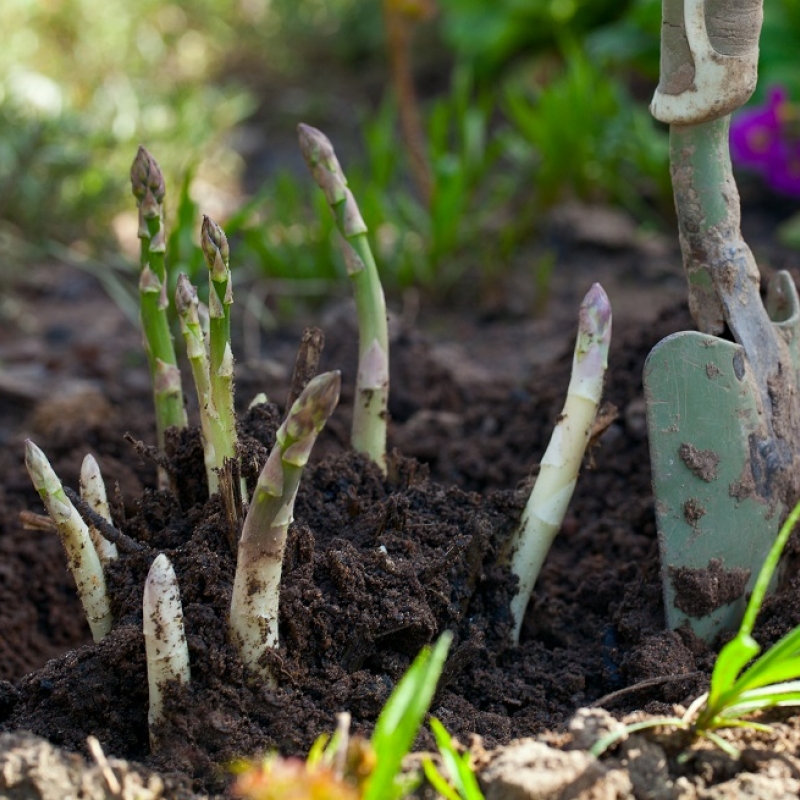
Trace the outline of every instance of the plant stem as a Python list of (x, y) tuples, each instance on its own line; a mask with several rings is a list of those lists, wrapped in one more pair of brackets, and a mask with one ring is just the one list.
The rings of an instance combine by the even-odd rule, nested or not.
[(427, 154), (427, 143), (414, 82), (412, 63), (412, 34), (415, 23), (431, 17), (435, 12), (435, 5), (429, 0), (425, 2), (409, 3), (402, 0), (383, 0), (383, 16), (386, 32), (391, 77), (397, 97), (402, 134), (408, 151), (412, 175), (424, 205), (430, 209), (433, 187), (433, 182)]
[(177, 283), (175, 302), (190, 364), (198, 401), (204, 457), (209, 495), (217, 493), (219, 485), (218, 463), (215, 454), (215, 441), (223, 435), (214, 429), (219, 423), (218, 417), (213, 417), (211, 413), (212, 404), (210, 399), (209, 364), (205, 339), (198, 312), (199, 303), (196, 289), (185, 274), (180, 274)]
[[(201, 233), (201, 245), (209, 271), (209, 394), (208, 413), (214, 421), (211, 431), (213, 436), (214, 456), (218, 470), (223, 468), (226, 460), (236, 458), (237, 437), (233, 390), (234, 360), (231, 345), (230, 322), (230, 309), (233, 301), (231, 271), (229, 265), (229, 246), (224, 232), (210, 217), (204, 216)], [(243, 497), (247, 497), (245, 487), (242, 483)]]
[(354, 289), (359, 329), (359, 358), (351, 440), (353, 448), (370, 456), (386, 473), (386, 437), (388, 414), (389, 370), (388, 329), (384, 294), (367, 235), (367, 229), (331, 144), (324, 134), (311, 126), (300, 124), (298, 130), (301, 151), (312, 174), (325, 195), (342, 236), (345, 261)]
[(66, 495), (62, 485), (45, 455), (31, 440), (25, 440), (25, 463), (33, 484), (43, 501), (50, 517), (56, 525), (67, 556), (69, 566), (95, 642), (99, 642), (111, 629), (112, 619), (110, 606), (102, 564), (93, 544), (88, 527)]
[(164, 719), (163, 693), (167, 682), (175, 681), (188, 685), (190, 679), (189, 653), (184, 627), (182, 606), (179, 587), (173, 567), (167, 556), (162, 553), (157, 556), (149, 570), (144, 588), (143, 603), (143, 632), (145, 641), (149, 694), (148, 722), (150, 733), (151, 750), (157, 750), (157, 725)]
[[(165, 193), (164, 179), (157, 162), (143, 146), (139, 148), (131, 169), (132, 190), (137, 201), (139, 216), (138, 235), (141, 241), (141, 272), (139, 281), (142, 323), (153, 385), (158, 447), (164, 449), (166, 429), (172, 426), (182, 428), (187, 426), (180, 375), (167, 314), (167, 280), (165, 260), (166, 242), (163, 220), (163, 204)], [(164, 488), (167, 482), (166, 474), (161, 470), (159, 483)]]
[(270, 667), (261, 661), (262, 654), (278, 645), (278, 620), (280, 584), (284, 549), (289, 526), (292, 521), (294, 503), (303, 469), (307, 462), (317, 436), (332, 413), (338, 401), (341, 381), (339, 372), (326, 372), (311, 380), (291, 408), (276, 435), (276, 443), (261, 473), (244, 523), (238, 551), (230, 614), (231, 631), (245, 665), (264, 679), (267, 684), (274, 686), (277, 681)]
[(601, 396), (611, 334), (612, 315), (608, 298), (600, 285), (595, 283), (585, 297), (580, 308), (578, 333), (574, 353), (571, 378), (565, 403), (541, 463), (541, 468), (517, 529), (511, 539), (512, 556), (511, 571), (519, 580), (518, 592), (510, 602), (514, 624), (512, 639), (514, 644), (518, 643), (524, 615), (534, 586), (548, 551), (561, 525), (576, 484), (580, 467), (590, 436)]
[[(99, 465), (93, 455), (87, 454), (82, 463), (79, 481), (81, 496), (92, 509), (108, 523), (112, 522), (105, 486)], [(89, 530), (91, 538), (101, 562), (104, 565), (118, 557), (118, 551), (116, 545), (105, 538), (94, 525), (90, 525)]]

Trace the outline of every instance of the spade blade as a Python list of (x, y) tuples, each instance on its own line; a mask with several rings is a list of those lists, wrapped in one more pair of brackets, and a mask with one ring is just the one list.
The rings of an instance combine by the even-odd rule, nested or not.
[(752, 474), (751, 450), (767, 439), (760, 409), (759, 393), (741, 345), (697, 332), (679, 332), (663, 340), (652, 350), (645, 365), (644, 383), (667, 625), (674, 629), (687, 621), (698, 636), (711, 643), (720, 631), (736, 628), (743, 617), (746, 600), (783, 517), (785, 509), (776, 499), (769, 503), (753, 488), (760, 476)]

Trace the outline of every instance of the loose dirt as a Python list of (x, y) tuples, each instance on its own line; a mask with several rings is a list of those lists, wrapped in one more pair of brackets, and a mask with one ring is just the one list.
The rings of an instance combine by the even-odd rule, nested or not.
[[(502, 370), (491, 373), (477, 343), (498, 333), (478, 324), (463, 338), (460, 351), (396, 324), (392, 344), (391, 460), (387, 477), (346, 448), (351, 390), (324, 433), (303, 481), (287, 551), (281, 599), (281, 646), (274, 658), (280, 688), (268, 690), (247, 676), (225, 633), (234, 563), (229, 521), (217, 498), (204, 495), (202, 454), (196, 429), (173, 437), (169, 449), (175, 492), (155, 492), (155, 471), (122, 436), (153, 441), (149, 390), (132, 328), (122, 317), (108, 322), (103, 342), (42, 309), (79, 285), (86, 320), (104, 299), (82, 276), (51, 269), (50, 284), (21, 287), (16, 303), (40, 314), (25, 337), (5, 331), (0, 340), (6, 375), (0, 409), (0, 631), (0, 726), (4, 732), (29, 731), (68, 751), (87, 754), (87, 736), (95, 736), (109, 756), (142, 764), (163, 783), (151, 796), (225, 795), (231, 760), (275, 748), (283, 754), (304, 754), (319, 734), (333, 730), (337, 711), (350, 711), (354, 730), (368, 735), (382, 705), (420, 647), (450, 629), (455, 638), (432, 711), (462, 742), (472, 742), (485, 765), (487, 797), (726, 797), (750, 780), (752, 796), (768, 797), (764, 781), (790, 792), (800, 774), (794, 755), (768, 753), (776, 738), (739, 734), (746, 753), (738, 761), (708, 749), (681, 763), (676, 739), (629, 739), (611, 759), (588, 769), (584, 753), (545, 746), (585, 746), (586, 734), (565, 725), (579, 708), (601, 703), (615, 713), (671, 713), (705, 689), (715, 653), (685, 630), (665, 632), (641, 383), (643, 361), (657, 340), (692, 323), (680, 306), (655, 315), (645, 325), (633, 314), (616, 322), (604, 399), (619, 409), (608, 413), (530, 603), (519, 647), (508, 646), (508, 599), (515, 589), (504, 562), (509, 531), (518, 518), (565, 394), (571, 360), (571, 326), (544, 343), (558, 354), (523, 370), (524, 356), (504, 357)], [(19, 511), (42, 509), (22, 466), (22, 440), (29, 435), (42, 447), (65, 482), (73, 487), (85, 452), (96, 454), (111, 491), (115, 525), (144, 549), (124, 554), (108, 571), (115, 627), (100, 644), (92, 644), (55, 534), (22, 528)], [(181, 586), (192, 669), (191, 685), (169, 693), (161, 752), (149, 754), (141, 601), (146, 570), (160, 551), (171, 557)], [(245, 408), (257, 390), (283, 401), (300, 332), (272, 338), (270, 359), (238, 366), (237, 381), (246, 474), (251, 486), (282, 418), (280, 402)], [(320, 369), (342, 367), (345, 388), (354, 376), (354, 331), (337, 312), (321, 324), (328, 338)], [(796, 581), (788, 580), (779, 598), (768, 603), (755, 636), (767, 645), (800, 621)], [(551, 762), (562, 780), (545, 794), (515, 788), (509, 776)], [(779, 733), (793, 753), (798, 730), (784, 713)], [(504, 746), (516, 738), (538, 736), (524, 756)], [(19, 753), (38, 744), (6, 737), (8, 753)], [(505, 345), (512, 348), (522, 329), (507, 322)], [(433, 746), (429, 734), (422, 732), (417, 748)], [(578, 299), (588, 285), (570, 290)]]

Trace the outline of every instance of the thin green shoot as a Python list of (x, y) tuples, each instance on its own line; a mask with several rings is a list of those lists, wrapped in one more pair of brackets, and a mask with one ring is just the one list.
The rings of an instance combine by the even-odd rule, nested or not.
[(398, 683), (378, 718), (371, 740), (376, 758), (376, 765), (367, 785), (363, 800), (391, 800), (402, 797), (408, 789), (408, 782), (399, 779), (403, 759), (410, 750), (434, 695), (452, 638), (452, 633), (444, 632), (432, 648), (424, 648)]
[(459, 754), (449, 733), (438, 719), (432, 717), (430, 724), (447, 777), (443, 775), (430, 757), (423, 758), (423, 770), (426, 777), (435, 790), (447, 800), (485, 800), (471, 764), (471, 755), (469, 751)]
[(682, 717), (667, 717), (648, 720), (624, 727), (598, 740), (591, 749), (592, 754), (599, 756), (619, 739), (630, 732), (660, 726), (670, 726), (692, 732), (694, 736), (707, 738), (735, 758), (739, 753), (735, 748), (714, 732), (720, 728), (743, 727), (765, 732), (771, 731), (771, 726), (743, 718), (752, 712), (777, 707), (800, 706), (800, 626), (796, 627), (758, 658), (761, 647), (751, 636), (754, 624), (786, 543), (800, 518), (799, 502), (784, 522), (761, 568), (738, 632), (721, 650), (712, 672), (709, 691), (696, 699)]

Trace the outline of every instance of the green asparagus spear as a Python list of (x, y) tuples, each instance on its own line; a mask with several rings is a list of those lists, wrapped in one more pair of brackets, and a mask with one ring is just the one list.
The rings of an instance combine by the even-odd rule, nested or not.
[(388, 331), (385, 300), (377, 269), (367, 237), (367, 229), (330, 141), (322, 132), (308, 125), (300, 124), (298, 130), (301, 151), (308, 166), (330, 205), (343, 240), (343, 249), (348, 272), (353, 284), (359, 325), (359, 359), (351, 439), (354, 449), (367, 454), (386, 472), (386, 435), (388, 416), (389, 372)]
[[(153, 384), (158, 446), (163, 449), (166, 428), (173, 426), (181, 428), (187, 425), (180, 374), (167, 315), (167, 280), (165, 260), (166, 242), (163, 220), (163, 204), (165, 193), (164, 179), (157, 162), (145, 148), (140, 146), (131, 169), (132, 191), (137, 201), (139, 217), (138, 235), (141, 241), (141, 266), (140, 283), (141, 317)], [(160, 474), (160, 483), (164, 487), (167, 476)]]
[(230, 309), (233, 301), (231, 271), (229, 265), (229, 246), (224, 232), (210, 217), (204, 216), (201, 233), (201, 245), (209, 271), (209, 414), (214, 420), (214, 446), (217, 468), (221, 470), (226, 460), (236, 458), (237, 437), (233, 388), (234, 359), (231, 345), (230, 322)]

